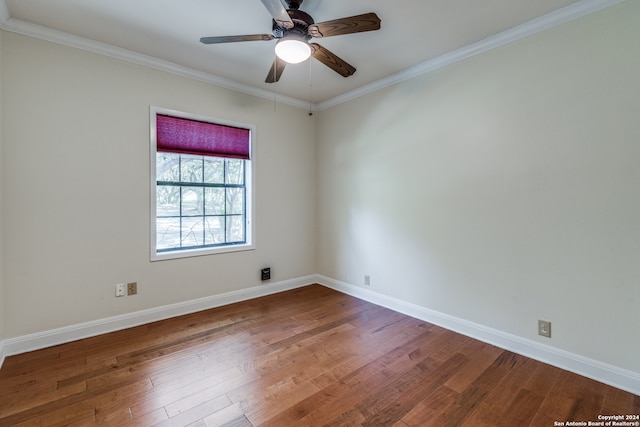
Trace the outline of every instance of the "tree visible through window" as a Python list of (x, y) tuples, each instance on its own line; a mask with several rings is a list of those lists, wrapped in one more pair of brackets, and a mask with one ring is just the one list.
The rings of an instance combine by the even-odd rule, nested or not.
[(245, 222), (246, 189), (245, 187), (244, 160), (178, 154), (157, 152), (156, 168), (157, 182), (156, 210), (157, 226), (156, 245), (158, 252), (180, 248), (198, 248), (216, 245), (246, 243)]
[[(157, 114), (163, 119), (156, 122), (157, 133), (152, 132), (155, 169), (155, 196), (154, 241), (156, 255), (211, 249), (227, 249), (251, 245), (250, 212), (250, 162), (248, 158), (249, 146), (246, 147), (246, 158), (233, 158), (245, 156), (236, 154), (230, 155), (218, 148), (222, 144), (238, 144), (228, 137), (218, 135), (218, 129), (227, 130), (225, 126), (198, 121), (191, 119)], [(204, 151), (204, 155), (192, 154)], [(230, 128), (231, 134), (237, 128)], [(203, 135), (210, 132), (214, 134)]]

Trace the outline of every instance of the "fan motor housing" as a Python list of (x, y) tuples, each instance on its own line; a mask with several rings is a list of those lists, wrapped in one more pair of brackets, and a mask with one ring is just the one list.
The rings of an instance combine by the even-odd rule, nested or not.
[(289, 7), (289, 9), (298, 10), (303, 1), (304, 0), (288, 0), (287, 3)]
[(308, 14), (306, 12), (295, 9), (286, 10), (294, 24), (294, 28), (287, 29), (280, 26), (273, 20), (273, 35), (277, 38), (281, 38), (288, 34), (294, 34), (308, 41), (311, 37), (308, 31), (308, 27), (314, 23), (313, 18)]

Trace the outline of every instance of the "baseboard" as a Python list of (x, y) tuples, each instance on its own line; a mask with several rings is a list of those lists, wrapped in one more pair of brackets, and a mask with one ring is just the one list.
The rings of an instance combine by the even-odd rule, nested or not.
[(0, 341), (0, 368), (6, 357), (144, 324), (285, 291), (317, 283), (341, 292), (462, 334), (499, 347), (592, 379), (640, 396), (640, 374), (510, 334), (391, 297), (379, 293), (368, 289), (343, 282), (321, 275), (312, 275), (303, 277), (226, 293), (198, 299), (70, 326)]
[(263, 285), (169, 305), (135, 312), (84, 323), (41, 332), (0, 341), (0, 368), (6, 357), (73, 341), (161, 320), (247, 300), (293, 289), (316, 283), (314, 275)]
[(315, 282), (338, 291), (442, 327), (516, 353), (615, 387), (640, 396), (640, 374), (533, 341), (426, 308), (421, 306), (381, 294), (372, 290), (346, 283), (325, 276), (317, 275)]

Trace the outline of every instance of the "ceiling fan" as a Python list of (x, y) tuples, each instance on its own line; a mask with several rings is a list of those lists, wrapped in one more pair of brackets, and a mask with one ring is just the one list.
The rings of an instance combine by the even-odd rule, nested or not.
[(267, 83), (273, 83), (279, 80), (287, 63), (297, 63), (305, 60), (312, 56), (319, 61), (344, 77), (352, 76), (357, 69), (327, 49), (316, 43), (308, 42), (313, 38), (318, 38), (376, 30), (380, 28), (380, 18), (374, 13), (368, 13), (319, 23), (315, 23), (312, 16), (298, 9), (304, 0), (286, 0), (288, 10), (281, 0), (261, 0), (273, 18), (271, 34), (263, 34), (209, 37), (200, 38), (200, 43), (211, 44), (251, 41), (268, 41), (279, 38), (275, 48), (276, 57), (265, 81)]

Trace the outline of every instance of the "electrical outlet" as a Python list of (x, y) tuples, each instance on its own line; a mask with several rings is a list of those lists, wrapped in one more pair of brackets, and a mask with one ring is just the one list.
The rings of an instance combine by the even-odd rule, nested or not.
[(131, 282), (127, 284), (127, 295), (131, 296), (132, 295), (136, 295), (137, 293), (137, 282)]
[(115, 296), (118, 297), (124, 297), (125, 295), (125, 284), (116, 284), (115, 292)]
[(364, 278), (364, 285), (366, 286), (370, 286), (370, 277), (369, 275), (365, 275)]
[(271, 276), (270, 266), (266, 268), (263, 268), (261, 271), (261, 280), (264, 281), (270, 280)]
[(538, 335), (546, 337), (551, 338), (551, 322), (542, 320), (538, 320)]

